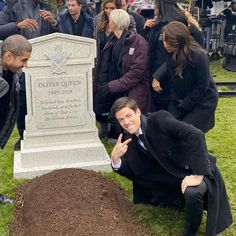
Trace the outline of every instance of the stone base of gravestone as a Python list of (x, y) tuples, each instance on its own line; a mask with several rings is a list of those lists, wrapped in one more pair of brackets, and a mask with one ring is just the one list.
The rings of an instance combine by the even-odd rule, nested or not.
[(21, 151), (14, 154), (14, 178), (33, 178), (56, 169), (71, 168), (83, 168), (98, 171), (111, 171), (110, 160), (105, 148), (98, 137), (98, 132), (92, 105), (92, 70), (94, 66), (94, 59), (96, 56), (96, 44), (95, 40), (71, 35), (67, 35), (56, 33), (30, 40), (33, 48), (31, 57), (28, 64), (28, 68), (25, 70), (27, 103), (26, 128), (24, 132), (24, 139), (21, 143)]
[(30, 179), (39, 176), (57, 169), (72, 168), (80, 168), (98, 171), (102, 171), (107, 172), (111, 171), (109, 158), (102, 144), (98, 142), (89, 144), (65, 145), (58, 146), (52, 147), (42, 147), (27, 149), (24, 148), (24, 141), (22, 141), (22, 151), (15, 151), (14, 156), (14, 178), (23, 178)]

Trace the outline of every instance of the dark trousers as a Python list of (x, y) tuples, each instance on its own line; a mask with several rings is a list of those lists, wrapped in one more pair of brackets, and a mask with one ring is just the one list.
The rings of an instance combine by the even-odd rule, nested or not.
[[(156, 206), (173, 208), (177, 209), (178, 208), (184, 208), (185, 212), (185, 221), (184, 236), (192, 236), (196, 235), (202, 220), (204, 206), (207, 187), (204, 181), (198, 186), (189, 187), (186, 189), (184, 194), (181, 193), (180, 188), (180, 184), (169, 185), (173, 187), (168, 187), (168, 183), (164, 184), (162, 183), (154, 184), (150, 181), (144, 180), (146, 181), (137, 181), (133, 182), (133, 200), (135, 204), (148, 204)], [(152, 188), (156, 185), (159, 187), (154, 189)]]
[(112, 138), (117, 139), (120, 133), (122, 133), (122, 129), (118, 122), (116, 118), (110, 114), (108, 115), (104, 115), (96, 114), (96, 120), (101, 123), (110, 123), (110, 129), (108, 134), (108, 138)]
[(27, 114), (26, 97), (26, 91), (20, 91), (19, 94), (19, 110), (17, 120), (17, 126), (19, 134), (21, 139), (23, 139), (23, 133), (25, 129), (25, 115)]
[(184, 194), (185, 206), (185, 236), (192, 236), (196, 235), (197, 232), (202, 220), (204, 205), (204, 196), (207, 190), (207, 188), (206, 184), (203, 180), (202, 182), (199, 186), (189, 187), (186, 190)]

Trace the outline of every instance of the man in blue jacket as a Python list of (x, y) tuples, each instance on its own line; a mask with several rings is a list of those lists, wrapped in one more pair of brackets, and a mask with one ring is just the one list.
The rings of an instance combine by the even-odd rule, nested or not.
[[(68, 6), (68, 11), (63, 14), (59, 15), (57, 18), (57, 20), (53, 19), (52, 25), (54, 26), (54, 30), (63, 33), (68, 34), (85, 37), (92, 38), (93, 38), (94, 30), (94, 21), (90, 14), (90, 12), (87, 6), (87, 1), (85, 0), (68, 0), (67, 4)], [(44, 12), (46, 13), (41, 15), (44, 19), (48, 19), (52, 20), (53, 16), (50, 12)]]
[[(27, 39), (20, 35), (12, 35), (0, 43), (0, 99), (0, 147), (3, 149), (9, 138), (14, 127), (17, 115), (18, 109), (18, 102), (19, 84), (18, 75), (23, 67), (27, 67), (27, 62), (31, 55), (32, 48), (30, 44)], [(0, 204), (11, 202), (11, 201), (7, 196), (0, 194)]]

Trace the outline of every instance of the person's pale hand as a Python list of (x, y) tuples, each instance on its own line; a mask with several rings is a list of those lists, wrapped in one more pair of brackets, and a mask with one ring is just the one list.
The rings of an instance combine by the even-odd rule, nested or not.
[(117, 142), (112, 151), (111, 156), (113, 162), (116, 163), (117, 163), (120, 158), (126, 153), (128, 149), (128, 144), (133, 140), (130, 138), (128, 139), (122, 143), (122, 138), (123, 134), (120, 134), (118, 138)]
[(187, 187), (192, 186), (196, 186), (200, 185), (203, 180), (203, 176), (201, 175), (189, 175), (191, 176), (186, 176), (182, 181), (181, 185), (181, 189), (182, 193), (184, 193)]
[(144, 25), (144, 30), (146, 27), (153, 28), (157, 23), (155, 19), (150, 19), (146, 20), (146, 21)]
[(27, 29), (31, 31), (31, 32), (36, 30), (38, 27), (38, 23), (33, 19), (26, 19), (16, 24), (16, 27), (19, 29)]
[(161, 93), (162, 89), (163, 90), (160, 85), (160, 82), (158, 80), (154, 79), (153, 78), (152, 85), (153, 90), (159, 93)]

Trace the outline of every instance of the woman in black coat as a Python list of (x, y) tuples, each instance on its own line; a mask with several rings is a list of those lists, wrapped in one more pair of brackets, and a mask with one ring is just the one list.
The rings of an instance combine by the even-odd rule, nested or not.
[(168, 107), (168, 111), (176, 118), (192, 125), (198, 128), (205, 133), (209, 130), (214, 127), (214, 118), (218, 100), (218, 92), (209, 70), (209, 60), (206, 53), (192, 38), (187, 27), (183, 23), (175, 21), (170, 23), (164, 27), (163, 40), (165, 49), (168, 53), (167, 56), (166, 69), (165, 73), (159, 74), (159, 80), (167, 75), (170, 84), (171, 92), (170, 96), (171, 100)]
[[(166, 52), (163, 45), (162, 37), (162, 30), (164, 26), (173, 21), (178, 21), (183, 23), (187, 25), (191, 34), (198, 43), (203, 47), (204, 41), (203, 33), (198, 25), (193, 19), (190, 15), (186, 15), (186, 11), (177, 4), (177, 0), (155, 0), (155, 4), (154, 7), (155, 11), (156, 19), (150, 19), (145, 22), (145, 28), (143, 33), (149, 43), (150, 52), (149, 67), (151, 74), (155, 73), (159, 68), (166, 60)], [(157, 80), (153, 79), (152, 88), (153, 86), (152, 95), (153, 99), (156, 105), (156, 110), (167, 109), (170, 97), (169, 98), (170, 92), (169, 84), (167, 79), (162, 79), (161, 84), (162, 90), (161, 92), (156, 90), (159, 86)]]

